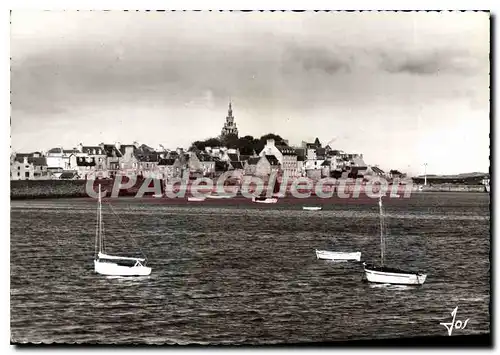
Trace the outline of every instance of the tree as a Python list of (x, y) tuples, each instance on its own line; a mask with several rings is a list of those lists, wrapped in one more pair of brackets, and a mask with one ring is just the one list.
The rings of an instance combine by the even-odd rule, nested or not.
[(254, 148), (256, 144), (257, 140), (252, 136), (247, 135), (238, 139), (238, 149), (240, 150), (240, 154), (247, 155), (252, 155), (253, 153)]
[(223, 140), (221, 143), (228, 148), (233, 149), (239, 148), (238, 147), (239, 139), (237, 135), (233, 134), (229, 134), (225, 136), (224, 136)]
[(221, 141), (220, 139), (216, 138), (210, 138), (204, 141), (205, 145), (205, 146), (212, 147), (218, 147), (222, 146)]

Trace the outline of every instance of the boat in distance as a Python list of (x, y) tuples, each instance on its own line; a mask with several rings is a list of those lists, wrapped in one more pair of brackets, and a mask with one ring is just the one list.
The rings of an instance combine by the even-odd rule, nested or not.
[(313, 211), (317, 211), (322, 210), (322, 207), (318, 206), (303, 206), (303, 210)]
[(361, 258), (361, 252), (335, 252), (331, 251), (319, 250), (315, 250), (317, 258), (318, 259), (328, 260), (339, 261), (357, 261), (359, 262)]
[(190, 196), (186, 199), (190, 202), (201, 202), (206, 200), (206, 197), (200, 197)]
[(261, 196), (257, 197), (253, 197), (252, 199), (252, 202), (259, 203), (270, 204), (277, 203), (278, 199), (276, 198), (259, 197)]
[(152, 269), (146, 266), (146, 259), (142, 258), (118, 256), (110, 255), (105, 253), (104, 232), (104, 225), (102, 217), (101, 184), (99, 185), (98, 202), (97, 227), (95, 248), (94, 271), (99, 274), (109, 276), (147, 276), (151, 274)]
[(206, 198), (213, 199), (226, 199), (234, 197), (232, 195), (216, 194), (209, 194), (211, 195), (206, 195)]

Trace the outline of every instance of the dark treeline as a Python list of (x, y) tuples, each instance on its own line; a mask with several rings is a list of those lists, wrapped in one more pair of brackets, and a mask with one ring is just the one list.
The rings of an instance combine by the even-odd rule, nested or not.
[(218, 138), (211, 138), (201, 141), (197, 141), (193, 142), (189, 150), (196, 150), (204, 151), (206, 147), (220, 147), (224, 146), (231, 149), (239, 149), (241, 155), (252, 155), (254, 152), (258, 154), (264, 147), (268, 139), (274, 139), (276, 145), (282, 145), (286, 146), (288, 145), (285, 140), (281, 136), (270, 133), (257, 138), (249, 135), (239, 138), (235, 135), (229, 135), (225, 137), (222, 140)]

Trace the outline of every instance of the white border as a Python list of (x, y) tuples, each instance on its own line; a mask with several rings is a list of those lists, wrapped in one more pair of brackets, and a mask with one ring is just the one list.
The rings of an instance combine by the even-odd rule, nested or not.
[[(290, 0), (283, 2), (264, 0), (242, 1), (237, 2), (221, 1), (158, 1), (149, 0), (135, 1), (124, 0), (120, 1), (96, 0), (78, 1), (58, 0), (46, 1), (8, 0), (1, 3), (1, 24), (2, 36), (0, 37), (2, 52), (1, 60), (2, 76), (0, 81), (4, 90), (2, 97), (1, 104), (3, 119), (1, 127), (2, 133), (6, 139), (1, 141), (5, 145), (6, 151), (1, 157), (5, 160), (0, 164), (7, 169), (10, 150), (10, 132), (9, 119), (10, 115), (9, 98), (9, 21), (9, 14), (8, 9), (38, 9), (42, 10), (71, 9), (101, 9), (119, 10), (124, 8), (133, 9), (190, 9), (275, 9), (284, 10), (299, 9), (372, 10), (452, 10), (493, 10), (497, 15), (500, 2), (491, 0), (486, 1), (476, 0), (431, 1), (427, 0), (402, 2), (394, 0), (390, 1), (339, 1), (327, 3), (323, 1), (314, 0), (302, 1)], [(2, 344), (10, 343), (10, 286), (10, 246), (9, 242), (10, 230), (8, 221), (10, 221), (10, 204), (9, 193), (6, 189), (2, 194), (2, 212), (4, 233), (2, 233), (3, 251), (2, 279), (3, 283), (2, 304), (2, 333), (5, 337)], [(8, 174), (6, 170), (0, 177), (5, 180), (4, 186), (9, 186)], [(130, 348), (125, 351), (144, 352), (144, 349), (138, 349)], [(288, 352), (293, 349), (277, 349), (276, 352)], [(450, 353), (462, 352), (467, 350), (451, 349)], [(496, 265), (492, 276), (498, 274), (498, 262)], [(334, 351), (342, 353), (349, 349), (334, 349)], [(497, 176), (494, 176), (494, 185), (498, 186)], [(498, 288), (494, 284), (495, 290), (494, 294), (498, 296)], [(114, 349), (98, 350), (107, 353)], [(31, 353), (35, 350), (25, 350), (24, 353)], [(9, 351), (13, 351), (13, 347), (9, 346)], [(157, 351), (165, 350), (158, 347)], [(493, 246), (498, 246), (498, 240)], [(495, 325), (496, 333), (499, 327)], [(180, 348), (183, 352), (189, 350)], [(497, 302), (495, 310), (499, 308)], [(494, 45), (498, 44), (497, 38)], [(85, 352), (93, 350), (89, 348)], [(71, 349), (59, 349), (65, 351)]]

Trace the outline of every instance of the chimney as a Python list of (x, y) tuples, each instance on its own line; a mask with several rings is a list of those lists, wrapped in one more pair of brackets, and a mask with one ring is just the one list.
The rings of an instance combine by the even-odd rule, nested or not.
[(135, 148), (139, 148), (139, 143), (136, 141), (134, 141), (133, 144), (135, 147)]
[(99, 145), (99, 146), (104, 152), (104, 146), (105, 146), (103, 142), (102, 141)]
[(267, 139), (267, 145), (272, 146), (276, 145), (275, 144), (275, 143), (274, 139)]
[(121, 146), (121, 143), (119, 142), (115, 142), (115, 146), (117, 150), (120, 150)]
[(83, 146), (81, 142), (80, 144), (79, 142), (78, 147), (79, 152), (82, 152), (83, 150)]
[(26, 156), (23, 157), (23, 162), (24, 164), (28, 164), (28, 157)]

